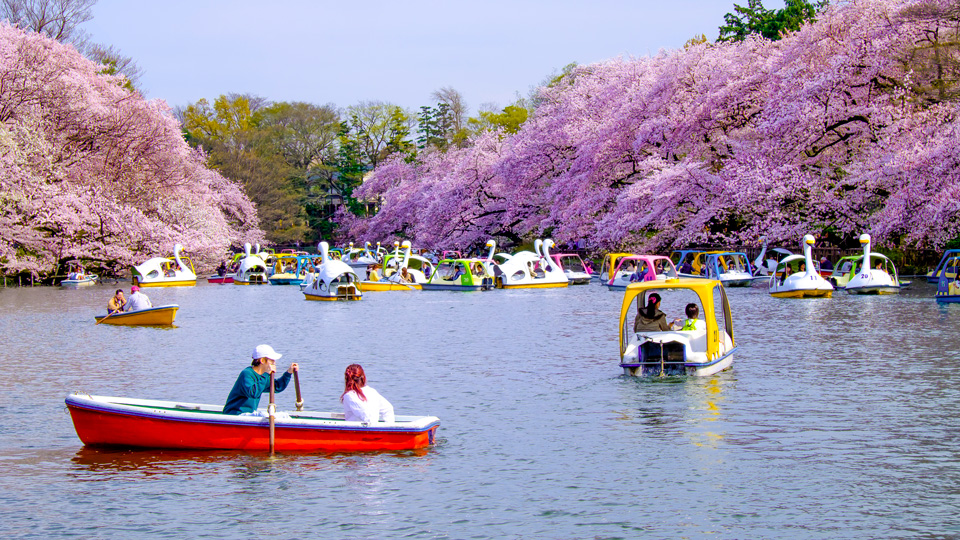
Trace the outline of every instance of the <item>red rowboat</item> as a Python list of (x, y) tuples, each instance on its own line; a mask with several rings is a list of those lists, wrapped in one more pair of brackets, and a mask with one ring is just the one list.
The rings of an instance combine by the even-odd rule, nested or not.
[(213, 274), (207, 278), (207, 282), (216, 284), (233, 283), (234, 281), (234, 274), (228, 274), (221, 276), (217, 274)]
[[(85, 445), (172, 449), (236, 450), (269, 451), (269, 419), (265, 416), (222, 415), (222, 406), (88, 395), (76, 393), (66, 397), (65, 403), (71, 414), (78, 436)], [(300, 411), (276, 414), (275, 447), (277, 451), (366, 451), (419, 449), (433, 444), (440, 420), (435, 417), (396, 416), (394, 423), (379, 422), (374, 425), (345, 420), (342, 413)]]

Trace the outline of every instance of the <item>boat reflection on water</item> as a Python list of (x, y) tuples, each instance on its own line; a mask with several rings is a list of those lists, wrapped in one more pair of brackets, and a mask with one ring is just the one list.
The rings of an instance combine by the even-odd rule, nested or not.
[(85, 446), (76, 452), (71, 461), (77, 473), (113, 473), (123, 476), (128, 475), (144, 477), (166, 475), (203, 474), (208, 472), (215, 475), (223, 473), (223, 467), (231, 468), (238, 478), (247, 478), (292, 466), (299, 472), (312, 469), (339, 468), (345, 464), (354, 464), (367, 458), (385, 457), (390, 458), (423, 458), (429, 454), (428, 447), (415, 450), (324, 454), (278, 454), (271, 456), (267, 453), (253, 453), (241, 451), (211, 451), (137, 450), (90, 447)]
[(685, 424), (688, 428), (683, 430), (686, 437), (696, 446), (716, 449), (725, 436), (724, 431), (708, 423), (722, 420), (722, 410), (720, 406), (724, 400), (723, 392), (723, 386), (730, 382), (725, 378), (713, 377), (706, 380), (691, 380), (685, 388), (688, 392), (690, 406), (688, 410), (689, 416), (686, 420)]
[(642, 427), (642, 437), (676, 442), (678, 434), (695, 446), (716, 449), (727, 435), (721, 424), (713, 424), (723, 419), (724, 389), (736, 380), (731, 372), (704, 378), (684, 376), (671, 376), (659, 378), (637, 378), (624, 376), (624, 398), (640, 401), (633, 410), (618, 410), (615, 420), (628, 426), (638, 422)]
[(133, 450), (90, 447), (84, 446), (71, 458), (75, 468), (90, 472), (134, 473), (144, 476), (163, 475), (168, 474), (177, 475), (200, 471), (225, 462), (234, 464), (243, 462), (255, 466), (264, 466), (269, 470), (271, 460), (269, 454), (253, 454), (240, 451), (219, 451), (213, 452), (150, 450)]

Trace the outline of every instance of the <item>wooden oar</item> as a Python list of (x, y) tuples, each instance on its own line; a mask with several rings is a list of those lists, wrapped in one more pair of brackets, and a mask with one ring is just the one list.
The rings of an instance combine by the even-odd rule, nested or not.
[(117, 313), (121, 311), (119, 310), (111, 312), (110, 312), (105, 316), (97, 321), (94, 325), (97, 325), (101, 323), (115, 313)]
[(298, 373), (298, 369), (293, 372), (294, 383), (295, 381), (296, 401), (296, 408), (297, 412), (302, 411), (303, 403), (300, 387)]
[(275, 451), (275, 412), (276, 408), (275, 401), (275, 376), (273, 370), (270, 373), (270, 392), (268, 409), (269, 423), (269, 446), (271, 455), (273, 455)]

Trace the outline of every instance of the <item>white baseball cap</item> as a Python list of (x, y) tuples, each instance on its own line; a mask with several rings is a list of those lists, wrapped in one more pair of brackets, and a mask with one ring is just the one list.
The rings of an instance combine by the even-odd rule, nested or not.
[(274, 360), (279, 360), (282, 356), (282, 354), (278, 353), (269, 345), (265, 344), (257, 345), (252, 354), (252, 359), (268, 358)]

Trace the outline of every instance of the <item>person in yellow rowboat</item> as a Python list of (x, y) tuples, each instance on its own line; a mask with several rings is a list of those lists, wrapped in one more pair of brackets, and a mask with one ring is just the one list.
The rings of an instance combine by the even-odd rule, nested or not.
[(107, 309), (108, 315), (111, 314), (123, 311), (124, 306), (126, 303), (122, 289), (117, 289), (114, 296), (112, 296), (108, 302), (108, 307)]
[(144, 293), (140, 292), (140, 288), (135, 285), (131, 287), (131, 295), (124, 307), (124, 311), (130, 312), (133, 311), (137, 311), (152, 308), (152, 303), (148, 297)]

